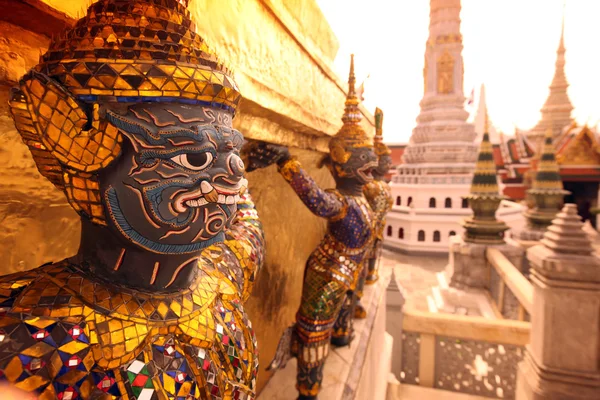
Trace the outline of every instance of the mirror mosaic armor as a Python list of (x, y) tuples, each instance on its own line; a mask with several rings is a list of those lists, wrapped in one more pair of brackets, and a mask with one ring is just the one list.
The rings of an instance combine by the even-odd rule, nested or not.
[(379, 279), (378, 270), (378, 265), (381, 254), (383, 243), (383, 234), (386, 224), (386, 216), (393, 206), (393, 200), (390, 187), (384, 178), (392, 166), (391, 151), (383, 142), (383, 111), (377, 107), (374, 114), (375, 118), (376, 132), (374, 139), (374, 149), (375, 153), (378, 158), (378, 165), (372, 172), (374, 180), (365, 185), (363, 191), (365, 197), (374, 213), (375, 222), (373, 246), (368, 257), (363, 273), (357, 286), (356, 295), (356, 299), (357, 303), (355, 307), (354, 317), (358, 319), (365, 319), (367, 314), (365, 309), (360, 302), (362, 295), (364, 285), (373, 285)]
[(13, 91), (10, 104), (12, 116), (42, 175), (64, 192), (71, 206), (80, 214), (82, 222), (81, 246), (76, 256), (29, 271), (0, 277), (0, 379), (44, 399), (104, 398), (123, 399), (254, 399), (258, 359), (255, 335), (243, 307), (264, 259), (264, 234), (244, 177), (245, 167), (239, 155), (244, 137), (231, 126), (241, 96), (230, 71), (195, 32), (185, 0), (103, 0), (93, 3), (77, 24), (53, 39), (47, 52)]
[(349, 81), (349, 90), (342, 119), (343, 127), (329, 142), (330, 153), (322, 162), (329, 167), (336, 182), (336, 188), (324, 190), (317, 185), (285, 147), (262, 143), (256, 144), (249, 154), (249, 170), (264, 167), (276, 163), (279, 171), (305, 205), (316, 215), (328, 220), (327, 231), (321, 243), (312, 253), (306, 263), (301, 304), (296, 316), (296, 323), (285, 332), (270, 369), (283, 368), (291, 355), (298, 359), (297, 386), (301, 399), (315, 399), (321, 388), (324, 364), (328, 354), (330, 342), (339, 346), (348, 345), (352, 337), (353, 296), (366, 258), (372, 246), (374, 224), (373, 213), (363, 194), (363, 186), (373, 180), (372, 171), (378, 165), (372, 142), (360, 125), (362, 118), (355, 90), (354, 63), (352, 58)]

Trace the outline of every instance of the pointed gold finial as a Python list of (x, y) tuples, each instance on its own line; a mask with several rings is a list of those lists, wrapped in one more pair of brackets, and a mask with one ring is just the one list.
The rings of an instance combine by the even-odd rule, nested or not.
[(346, 126), (346, 124), (358, 124), (362, 119), (362, 115), (358, 107), (359, 101), (356, 94), (355, 83), (356, 82), (354, 68), (354, 54), (351, 54), (351, 59), (348, 83), (348, 91), (347, 98), (345, 104), (345, 109), (343, 117), (342, 115), (342, 120)]
[(351, 54), (351, 60), (349, 76), (348, 85), (349, 83), (349, 89), (348, 96), (352, 95), (350, 94), (355, 94), (355, 82), (354, 61), (354, 54)]
[(355, 88), (354, 61), (354, 56), (352, 53), (348, 83), (349, 87), (345, 105), (344, 113), (342, 117), (343, 125), (336, 135), (329, 142), (330, 155), (333, 162), (339, 164), (344, 164), (349, 160), (351, 153), (349, 152), (350, 148), (373, 147), (373, 142), (368, 136), (360, 124), (362, 117), (361, 111), (359, 109), (359, 101), (356, 95)]
[(559, 51), (563, 52), (565, 49), (564, 40), (565, 22), (566, 4), (566, 0), (564, 0), (563, 3), (562, 22), (561, 29), (561, 33), (559, 45)]
[(566, 0), (564, 0), (563, 3), (563, 8), (562, 21), (562, 25), (561, 36), (564, 36), (565, 17), (566, 11)]

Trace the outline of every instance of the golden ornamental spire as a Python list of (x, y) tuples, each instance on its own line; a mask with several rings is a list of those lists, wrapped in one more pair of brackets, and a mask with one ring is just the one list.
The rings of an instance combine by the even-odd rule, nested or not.
[(345, 109), (344, 114), (342, 117), (342, 121), (346, 124), (358, 124), (362, 119), (362, 115), (358, 107), (359, 101), (356, 92), (355, 85), (356, 81), (354, 69), (354, 54), (351, 54), (351, 60), (348, 84), (349, 87), (347, 97), (345, 104)]
[(351, 54), (351, 61), (349, 74), (349, 78), (348, 82), (349, 86), (348, 97), (350, 97), (353, 93), (355, 96), (355, 84), (356, 78), (355, 80), (354, 63), (354, 54)]
[(487, 130), (487, 117), (486, 119), (486, 129), (480, 147), (474, 174), (470, 190), (471, 195), (492, 197), (499, 196), (499, 189), (497, 181), (497, 174), (495, 162), (493, 156), (493, 150)]
[[(351, 140), (358, 141), (367, 141), (367, 136), (360, 124), (362, 120), (362, 114), (359, 108), (360, 102), (356, 94), (355, 83), (356, 82), (354, 68), (354, 54), (352, 54), (348, 82), (349, 87), (345, 105), (344, 113), (342, 117), (343, 125), (335, 137), (344, 137)], [(368, 144), (370, 147), (371, 143)]]
[(555, 157), (555, 149), (553, 141), (553, 133), (551, 128), (548, 128), (545, 134), (542, 151), (533, 184), (533, 189), (562, 190), (563, 188), (562, 181), (560, 175), (560, 168)]
[(543, 147), (535, 173), (531, 189), (526, 192), (531, 204), (524, 214), (527, 220), (528, 229), (534, 237), (540, 237), (552, 222), (564, 203), (564, 196), (569, 194), (570, 192), (563, 189), (560, 173), (560, 168), (556, 160), (553, 139), (553, 132), (550, 126), (545, 132), (543, 143)]
[(481, 143), (475, 170), (470, 190), (470, 195), (463, 197), (468, 200), (470, 208), (473, 210), (473, 216), (465, 219), (462, 224), (465, 229), (464, 240), (473, 243), (480, 243), (499, 244), (504, 242), (503, 236), (503, 232), (510, 228), (502, 221), (497, 220), (495, 214), (501, 202), (505, 197), (499, 193), (499, 187), (497, 181), (497, 176), (496, 167), (493, 156), (492, 145), (489, 138), (489, 134), (486, 129)]
[(350, 148), (368, 147), (372, 147), (373, 143), (368, 137), (361, 125), (362, 115), (358, 107), (359, 101), (357, 97), (355, 87), (354, 56), (352, 53), (351, 59), (348, 83), (349, 87), (347, 97), (345, 103), (344, 113), (342, 117), (343, 125), (336, 135), (329, 141), (330, 154), (333, 161), (339, 164), (344, 164), (350, 159)]
[(563, 186), (560, 174), (560, 168), (556, 160), (555, 153), (555, 149), (553, 141), (553, 132), (551, 128), (548, 128), (545, 133), (542, 151), (539, 160), (538, 166), (532, 186), (533, 189), (553, 191), (563, 191)]
[(534, 137), (537, 144), (541, 143), (549, 122), (552, 122), (553, 129), (555, 137), (561, 134), (563, 127), (570, 125), (574, 121), (571, 115), (573, 108), (567, 90), (569, 86), (565, 71), (566, 57), (566, 49), (564, 40), (565, 30), (565, 3), (563, 3), (563, 10), (560, 41), (556, 53), (555, 69), (553, 78), (549, 87), (549, 94), (541, 110), (542, 117), (530, 132), (530, 136)]

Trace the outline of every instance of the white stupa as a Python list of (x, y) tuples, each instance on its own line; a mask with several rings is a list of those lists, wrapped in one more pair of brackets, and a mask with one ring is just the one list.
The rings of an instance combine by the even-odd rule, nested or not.
[[(389, 247), (411, 253), (448, 253), (450, 235), (462, 233), (461, 221), (472, 213), (463, 197), (468, 195), (478, 152), (477, 135), (473, 124), (467, 123), (469, 113), (464, 109), (462, 42), (460, 30), (461, 0), (430, 0), (430, 14), (429, 37), (426, 44), (424, 74), (424, 95), (420, 103), (421, 109), (409, 143), (403, 155), (403, 163), (398, 166), (390, 184), (395, 205), (388, 214), (384, 242)], [(502, 215), (507, 207), (500, 207)], [(520, 214), (520, 206), (513, 211)]]

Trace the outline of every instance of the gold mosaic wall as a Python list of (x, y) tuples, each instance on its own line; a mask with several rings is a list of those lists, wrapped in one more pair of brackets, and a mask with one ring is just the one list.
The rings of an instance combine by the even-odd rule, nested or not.
[[(331, 66), (339, 45), (315, 2), (310, 0), (192, 0), (192, 10), (201, 34), (207, 38), (223, 59), (227, 59), (235, 70), (236, 79), (244, 98), (233, 125), (248, 137), (287, 145), (322, 187), (332, 187), (333, 181), (326, 169), (316, 169), (317, 162), (327, 147), (328, 135), (334, 135), (341, 125), (346, 83), (332, 72)], [(36, 64), (40, 51), (44, 52), (49, 41), (47, 36), (22, 28), (17, 17), (7, 18), (3, 15), (0, 19), (0, 158), (0, 221), (3, 227), (0, 231), (0, 273), (4, 274), (36, 267), (50, 261), (58, 261), (76, 252), (79, 240), (79, 221), (63, 195), (38, 173), (26, 147), (21, 141), (8, 114), (7, 100), (9, 87), (31, 67)], [(310, 213), (278, 174), (275, 166), (249, 174), (250, 188), (265, 228), (267, 243), (267, 260), (247, 307), (255, 326), (260, 348), (262, 368), (259, 378), (259, 389), (263, 387), (269, 376), (263, 369), (274, 353), (278, 338), (285, 327), (293, 321), (300, 299), (304, 263), (325, 232), (325, 223)], [(41, 10), (41, 21), (45, 12), (51, 13), (54, 26), (61, 20), (69, 24), (90, 2), (86, 0), (40, 0), (27, 2)], [(367, 132), (373, 132), (373, 117), (365, 111), (364, 127)]]

